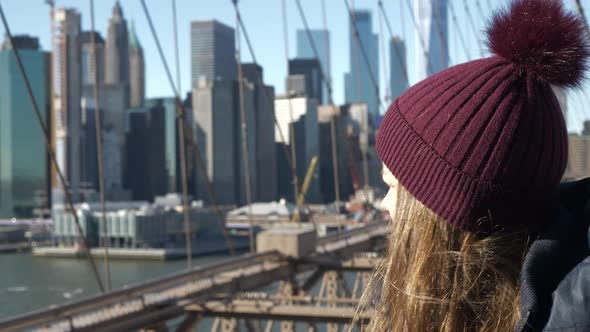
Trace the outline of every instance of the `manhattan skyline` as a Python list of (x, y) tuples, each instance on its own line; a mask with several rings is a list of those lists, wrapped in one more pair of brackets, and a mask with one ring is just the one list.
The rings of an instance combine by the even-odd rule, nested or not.
[[(241, 15), (253, 45), (258, 62), (264, 69), (265, 83), (274, 86), (278, 93), (284, 92), (287, 67), (284, 51), (281, 1), (262, 0), (255, 6), (247, 2), (240, 2)], [(177, 5), (181, 74), (181, 83), (185, 93), (191, 85), (190, 66), (190, 22), (194, 20), (215, 20), (235, 28), (235, 16), (231, 1), (197, 2), (178, 0)], [(343, 1), (326, 1), (327, 28), (330, 32), (330, 58), (334, 99), (336, 104), (344, 102), (343, 76), (349, 69), (349, 18)], [(172, 96), (172, 91), (165, 78), (165, 71), (156, 51), (155, 44), (142, 10), (140, 1), (122, 0), (121, 6), (128, 22), (134, 24), (145, 51), (146, 79), (146, 98)], [(31, 0), (3, 3), (13, 34), (27, 34), (40, 38), (41, 49), (49, 50), (50, 29), (49, 8), (43, 1)], [(417, 73), (416, 66), (415, 31), (411, 15), (413, 1), (383, 1), (394, 35), (405, 39), (407, 54), (410, 86), (416, 83)], [(450, 61), (449, 66), (468, 61), (460, 38), (465, 39), (470, 60), (479, 57), (480, 45), (476, 39), (462, 1), (454, 0), (453, 4), (462, 35), (458, 36), (457, 27), (449, 10), (448, 16)], [(169, 65), (174, 72), (174, 47), (172, 20), (172, 10), (169, 2), (147, 2), (158, 28), (158, 33)], [(572, 91), (569, 105), (574, 110), (568, 113), (568, 123), (572, 131), (581, 131), (583, 117), (590, 117), (590, 111), (585, 111), (587, 102), (580, 91)], [(304, 28), (295, 1), (286, 1), (289, 42), (289, 59), (297, 56), (296, 31)], [(373, 15), (373, 31), (385, 40), (386, 49), (380, 50), (380, 65), (383, 51), (389, 60), (388, 48), (389, 33), (384, 23), (381, 30), (379, 24), (380, 11), (376, 0), (355, 0), (354, 9), (368, 9)], [(482, 5), (481, 11), (474, 3), (470, 3), (470, 13), (480, 40), (484, 38), (485, 21), (491, 14), (490, 6), (497, 8), (506, 1), (480, 1)], [(301, 0), (311, 29), (324, 29), (320, 1)], [(95, 3), (96, 27), (103, 37), (107, 35), (107, 26), (114, 0)], [(82, 15), (82, 31), (91, 30), (88, 1), (56, 0), (56, 7), (75, 7)], [(390, 77), (379, 73), (380, 96), (383, 101), (386, 83)], [(242, 33), (242, 62), (250, 62), (251, 58)], [(566, 7), (575, 11), (575, 0), (564, 0)], [(4, 30), (0, 27), (0, 33), (4, 35)], [(590, 4), (582, 2), (587, 8)]]

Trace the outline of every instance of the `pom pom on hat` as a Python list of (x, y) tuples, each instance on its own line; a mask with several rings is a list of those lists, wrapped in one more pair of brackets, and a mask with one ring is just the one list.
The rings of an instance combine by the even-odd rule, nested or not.
[(514, 0), (508, 9), (502, 10), (495, 14), (487, 31), (489, 47), (493, 53), (514, 63), (521, 65), (523, 70), (533, 74), (540, 79), (551, 84), (564, 87), (574, 87), (579, 86), (584, 77), (589, 55), (588, 37), (586, 33), (584, 21), (581, 17), (565, 10), (560, 0)]

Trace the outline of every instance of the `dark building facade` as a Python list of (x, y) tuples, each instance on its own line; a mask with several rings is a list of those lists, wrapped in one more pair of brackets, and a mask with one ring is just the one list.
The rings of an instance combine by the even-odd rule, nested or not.
[[(15, 35), (13, 38), (15, 48), (20, 49), (24, 49), (39, 50), (39, 41), (37, 37), (26, 35)], [(1, 45), (0, 49), (11, 49), (12, 47), (10, 41), (7, 37)]]
[(254, 130), (255, 137), (254, 142), (256, 150), (255, 160), (256, 166), (257, 191), (255, 194), (257, 201), (264, 202), (274, 201), (278, 199), (278, 193), (276, 160), (276, 148), (274, 142), (275, 132), (274, 119), (274, 97), (275, 95), (273, 86), (259, 85), (263, 80), (263, 68), (252, 63), (247, 63), (242, 65), (244, 78), (254, 84), (254, 101), (255, 123), (254, 127), (248, 130)]
[[(18, 70), (17, 63), (9, 44), (5, 42), (0, 53), (0, 108), (0, 218), (25, 217), (32, 217), (36, 209), (48, 209), (50, 188), (49, 162), (42, 131), (35, 116), (22, 79)], [(49, 81), (49, 54), (38, 49), (38, 42), (33, 40), (28, 36), (15, 36), (14, 46), (18, 48), (22, 59), (24, 69), (31, 82), (31, 88), (42, 113), (42, 121), (49, 125), (50, 94)]]
[[(170, 193), (179, 193), (182, 189), (181, 184), (180, 159), (178, 139), (178, 128), (176, 118), (176, 108), (174, 98), (155, 98), (145, 100), (145, 106), (141, 108), (130, 109), (128, 113), (127, 151), (126, 155), (127, 165), (125, 186), (131, 190), (133, 199), (153, 201), (154, 197)], [(188, 172), (189, 194), (194, 195), (194, 172)]]
[[(105, 49), (105, 45), (103, 37), (98, 32), (92, 31), (85, 31), (80, 34), (81, 60), (81, 80), (83, 86), (93, 85), (94, 83), (95, 75), (98, 75), (98, 85), (104, 84), (104, 79), (105, 67), (104, 63), (105, 55), (104, 51)], [(92, 36), (94, 36), (96, 47), (96, 51), (97, 69), (95, 66), (93, 55), (93, 51)]]
[(199, 79), (214, 80), (237, 80), (237, 67), (235, 57), (235, 42), (234, 29), (219, 22), (214, 21), (195, 21), (191, 22), (191, 68), (192, 86), (196, 87)]
[(305, 75), (305, 91), (295, 91), (296, 95), (301, 93), (309, 98), (315, 98), (320, 104), (323, 99), (322, 76), (320, 64), (317, 59), (293, 59), (289, 61), (289, 75)]
[(98, 173), (97, 150), (96, 127), (96, 111), (94, 105), (86, 105), (83, 101), (81, 120), (82, 118), (82, 140), (81, 159), (80, 163), (81, 167), (81, 184), (83, 200), (86, 200), (84, 193), (85, 189), (90, 191), (97, 192), (99, 191), (99, 180)]

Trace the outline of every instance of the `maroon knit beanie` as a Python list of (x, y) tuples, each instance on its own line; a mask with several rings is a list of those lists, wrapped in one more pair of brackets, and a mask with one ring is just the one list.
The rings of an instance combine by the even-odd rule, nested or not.
[(415, 85), (393, 102), (386, 114), (379, 131), (376, 146), (380, 158), (402, 185), (419, 201), (453, 225), (465, 230), (489, 233), (513, 228), (517, 226), (538, 227), (557, 202), (558, 186), (565, 170), (567, 159), (567, 133), (562, 112), (550, 85), (576, 88), (584, 77), (589, 52), (583, 19), (565, 10), (559, 0), (514, 0), (508, 9), (496, 13), (487, 32), (489, 46), (494, 56), (458, 65), (438, 73)]

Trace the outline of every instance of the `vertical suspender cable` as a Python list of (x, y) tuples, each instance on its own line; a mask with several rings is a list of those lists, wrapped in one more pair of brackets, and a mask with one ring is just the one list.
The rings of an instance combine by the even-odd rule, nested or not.
[[(405, 54), (400, 49), (397, 43), (394, 48), (397, 57), (399, 61), (400, 68), (402, 68), (402, 73), (404, 76), (404, 78), (409, 85), (409, 73), (406, 64), (402, 59), (405, 58)], [(381, 0), (378, 0), (378, 4), (381, 14), (385, 21), (389, 34), (390, 39), (393, 39), (393, 31), (390, 24), (389, 20), (384, 9), (383, 4)], [(403, 32), (402, 39), (405, 43), (407, 40), (405, 36), (405, 29), (402, 29)], [(400, 1), (400, 8), (402, 4), (401, 0)], [(402, 8), (399, 9), (402, 10)], [(403, 22), (402, 25), (403, 28)]]
[[(354, 53), (356, 68), (357, 94), (356, 102), (360, 104), (362, 101), (362, 89), (360, 71), (360, 66), (359, 51), (361, 43), (355, 16), (348, 4), (347, 0), (345, 0), (349, 14), (349, 19), (350, 17), (355, 42)], [(368, 104), (367, 107), (367, 123), (361, 123), (361, 131), (367, 134), (366, 146), (361, 146), (361, 154), (363, 169), (363, 177), (364, 181), (363, 190), (366, 202), (368, 199), (369, 182), (367, 152), (368, 154), (368, 133), (369, 129), (368, 122), (370, 115), (368, 111)], [(365, 62), (369, 71), (371, 76), (373, 75), (372, 70), (369, 64), (368, 58), (365, 55)], [(375, 88), (376, 97), (380, 100), (378, 85), (376, 85)]]
[(483, 8), (479, 0), (476, 0), (475, 3), (478, 10), (478, 12), (480, 16), (481, 21), (484, 22), (486, 21), (486, 16), (484, 14)]
[[(379, 31), (380, 39), (380, 56), (382, 60), (383, 66), (383, 77), (385, 84), (385, 98), (386, 104), (389, 104), (391, 100), (391, 89), (388, 78), (387, 64), (386, 55), (387, 54), (386, 47), (385, 38), (385, 34), (383, 30), (383, 20), (382, 15), (378, 15), (379, 17)], [(392, 37), (389, 42), (393, 42)], [(380, 3), (382, 1), (377, 1)]]
[[(293, 110), (290, 93), (291, 92), (287, 91), (287, 96), (289, 111), (290, 120), (289, 127), (289, 139), (291, 155), (291, 162), (290, 162), (293, 180), (294, 200), (298, 203), (299, 192), (299, 183), (297, 171), (296, 140), (295, 140)], [(286, 0), (282, 0), (282, 11), (284, 47), (285, 57), (287, 72), (289, 71), (289, 59), (288, 36), (288, 26), (286, 10)], [(301, 206), (298, 204), (297, 207), (299, 214), (301, 211)]]
[(178, 38), (178, 26), (177, 19), (176, 0), (172, 0), (173, 22), (174, 45), (175, 51), (176, 78), (177, 84), (177, 89), (180, 95), (182, 93), (180, 73), (179, 47)]
[(327, 18), (326, 11), (325, 0), (321, 0), (322, 14), (323, 25), (324, 33), (324, 42), (326, 54), (326, 73), (327, 79), (331, 81), (332, 80), (331, 73), (331, 61), (330, 56), (331, 58), (329, 43), (329, 33), (327, 27)]
[(98, 79), (98, 65), (95, 30), (94, 0), (90, 0), (91, 37), (92, 51), (92, 61), (94, 70), (93, 77), (93, 90), (95, 102), (95, 108), (94, 106), (97, 153), (97, 157), (100, 197), (102, 232), (102, 245), (104, 249), (104, 263), (106, 287), (107, 291), (111, 291), (111, 277), (109, 257), (109, 244), (110, 246), (108, 227), (106, 216), (105, 190), (104, 185), (104, 168), (102, 142), (102, 124), (101, 120)]
[(186, 248), (186, 263), (189, 270), (193, 268), (192, 234), (190, 220), (190, 210), (188, 202), (188, 179), (186, 165), (187, 161), (186, 154), (186, 136), (185, 132), (186, 120), (186, 114), (180, 95), (183, 92), (180, 89), (180, 65), (178, 57), (178, 35), (176, 31), (176, 2), (172, 0), (172, 9), (174, 13), (172, 16), (172, 23), (174, 26), (174, 44), (176, 63), (177, 92), (176, 95), (176, 111), (178, 122), (178, 142), (180, 153), (180, 173), (182, 185), (182, 209), (184, 220), (184, 236)]
[(186, 253), (187, 257), (187, 268), (192, 270), (192, 232), (190, 222), (190, 212), (188, 200), (187, 166), (186, 149), (186, 140), (185, 131), (186, 115), (183, 107), (181, 108), (182, 103), (180, 94), (182, 93), (180, 83), (180, 76), (178, 43), (177, 32), (176, 9), (175, 0), (172, 0), (173, 20), (173, 28), (175, 51), (176, 69), (177, 75), (176, 104), (177, 114), (178, 140), (181, 163), (181, 178), (183, 205), (184, 228)]
[[(332, 109), (333, 113), (330, 119), (330, 126), (331, 148), (332, 159), (333, 177), (335, 193), (335, 202), (339, 212), (341, 199), (340, 194), (340, 186), (338, 161), (336, 127), (337, 115), (335, 105), (332, 104)], [(326, 51), (326, 66), (325, 70), (326, 74), (324, 78), (329, 84), (325, 85), (331, 85), (332, 80), (330, 66), (330, 51), (328, 34), (326, 12), (324, 0), (321, 1), (322, 11), (324, 34), (324, 47)], [(338, 229), (341, 230), (341, 223), (339, 219)]]
[(181, 172), (183, 191), (183, 210), (186, 252), (187, 258), (187, 268), (192, 269), (192, 251), (191, 244), (189, 212), (188, 203), (187, 173), (186, 168), (185, 137), (184, 133), (185, 125), (185, 111), (177, 89), (173, 81), (171, 73), (165, 58), (151, 19), (150, 15), (144, 0), (140, 0), (150, 27), (151, 32), (154, 38), (161, 59), (165, 68), (169, 82), (175, 95), (177, 119), (178, 135), (181, 164)]
[[(339, 187), (338, 165), (337, 163), (336, 118), (338, 112), (334, 103), (332, 87), (330, 79), (326, 75), (323, 67), (320, 62), (320, 72), (321, 78), (327, 88), (328, 98), (328, 102), (332, 109), (333, 115), (331, 118), (331, 130), (332, 150), (332, 154), (334, 173), (334, 178), (336, 193), (336, 199), (335, 203), (338, 210), (340, 212), (341, 201)], [(299, 0), (295, 0), (301, 18), (310, 44), (316, 58), (319, 58), (319, 53), (312, 37), (306, 17)], [(345, 139), (346, 146), (349, 153), (351, 152), (349, 141)], [(341, 229), (340, 219), (338, 228)]]
[(449, 0), (449, 9), (451, 13), (452, 19), (455, 25), (457, 33), (458, 34), (466, 56), (468, 61), (472, 60), (471, 59), (470, 53), (463, 35), (462, 32), (460, 25), (459, 25), (455, 10), (454, 11), (454, 7), (451, 0), (450, 2)]
[(482, 41), (478, 38), (478, 35), (472, 15), (469, 8), (467, 0), (464, 0), (464, 7), (470, 24), (475, 38), (477, 43), (480, 50), (480, 55), (483, 59), (484, 56), (483, 51)]
[[(431, 0), (432, 11), (434, 12), (434, 19), (441, 46), (441, 63), (446, 63), (447, 67), (450, 61), (450, 52), (448, 48), (448, 42), (445, 38), (441, 25), (440, 20), (440, 9), (437, 3), (439, 2), (435, 0)], [(446, 37), (448, 38), (448, 32)]]
[[(286, 142), (285, 136), (278, 122), (275, 114), (272, 110), (274, 109), (274, 100), (270, 97), (269, 90), (265, 88), (263, 88), (263, 95), (268, 108), (266, 108), (272, 117), (274, 124), (275, 128), (278, 132), (280, 140)], [(254, 50), (249, 38), (247, 30), (242, 19), (239, 11), (239, 7), (236, 6), (237, 14), (240, 27), (251, 57), (253, 64), (258, 65), (258, 64)], [(285, 144), (283, 151), (287, 160), (290, 166), (292, 164), (289, 147)], [(261, 87), (264, 87), (264, 84), (261, 72), (257, 72), (257, 77), (258, 83)], [(298, 183), (298, 179), (294, 178), (292, 183)], [(292, 172), (295, 176), (296, 174), (292, 169)]]
[(411, 5), (410, 0), (407, 0), (406, 3), (408, 9), (415, 29), (417, 33), (419, 41), (421, 45), (423, 52), (423, 54), (427, 62), (428, 71), (433, 74), (433, 69), (431, 64), (429, 60), (429, 53), (426, 47), (426, 43), (421, 33), (417, 22)]
[(250, 253), (255, 253), (253, 232), (252, 211), (251, 184), (249, 158), (246, 114), (244, 100), (244, 82), (240, 52), (241, 52), (240, 41), (240, 26), (239, 24), (240, 20), (237, 9), (237, 0), (232, 0), (236, 15), (236, 61), (238, 66), (239, 100), (241, 120), (241, 127), (242, 149), (245, 177), (245, 185), (249, 227), (249, 237)]

